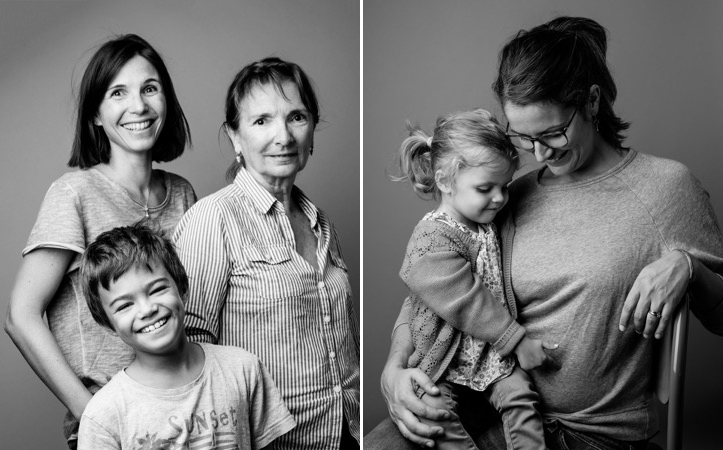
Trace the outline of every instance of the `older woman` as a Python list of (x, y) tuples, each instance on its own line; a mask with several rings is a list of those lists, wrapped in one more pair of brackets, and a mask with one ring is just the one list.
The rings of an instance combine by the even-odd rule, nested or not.
[(186, 320), (190, 338), (197, 341), (240, 346), (258, 355), (269, 369), (298, 425), (296, 429), (274, 442), (274, 448), (356, 448), (359, 440), (359, 338), (346, 267), (333, 226), (325, 213), (316, 207), (294, 183), (297, 175), (306, 165), (313, 152), (314, 131), (319, 119), (319, 107), (311, 83), (298, 65), (275, 58), (269, 58), (247, 65), (238, 73), (227, 92), (225, 129), (236, 151), (236, 162), (230, 169), (233, 183), (201, 201), (187, 213), (177, 227), (174, 239), (191, 281)]
[[(493, 87), (508, 120), (508, 135), (519, 149), (533, 153), (543, 167), (516, 180), (510, 188), (510, 199), (502, 236), (506, 294), (518, 302), (518, 320), (531, 338), (554, 341), (560, 347), (547, 351), (554, 364), (530, 372), (540, 395), (549, 449), (642, 449), (659, 428), (651, 383), (652, 337), (660, 338), (685, 292), (691, 295), (691, 309), (709, 330), (723, 335), (723, 239), (706, 192), (683, 164), (641, 153), (624, 146), (622, 132), (629, 126), (612, 111), (617, 91), (606, 62), (607, 38), (605, 29), (590, 19), (561, 17), (517, 35), (502, 49), (498, 77)], [(437, 390), (424, 375), (405, 366), (412, 347), (403, 312), (394, 335), (394, 343), (381, 380), (392, 417), (404, 437), (429, 447), (440, 428), (419, 423), (417, 415), (438, 421), (447, 413), (425, 408), (413, 394), (411, 379), (435, 395)], [(371, 433), (364, 448), (404, 448), (404, 443), (388, 424)], [(506, 448), (494, 430), (478, 430), (483, 448)]]

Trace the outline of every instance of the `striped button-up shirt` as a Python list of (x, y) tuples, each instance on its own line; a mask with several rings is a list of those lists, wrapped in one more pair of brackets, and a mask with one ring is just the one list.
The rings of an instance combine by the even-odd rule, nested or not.
[(310, 227), (317, 239), (317, 267), (313, 267), (297, 252), (291, 224), (280, 202), (253, 179), (249, 172), (242, 168), (231, 185), (201, 200), (184, 215), (173, 236), (180, 257), (189, 275), (190, 288), (186, 309), (186, 327), (189, 337), (194, 341), (239, 346), (257, 355), (269, 370), (297, 424), (295, 429), (275, 441), (272, 448), (295, 449), (335, 449), (339, 447), (344, 418), (352, 435), (359, 441), (359, 330), (353, 309), (350, 285), (336, 233), (324, 212), (316, 208), (298, 188), (293, 188), (292, 196), (308, 218)]

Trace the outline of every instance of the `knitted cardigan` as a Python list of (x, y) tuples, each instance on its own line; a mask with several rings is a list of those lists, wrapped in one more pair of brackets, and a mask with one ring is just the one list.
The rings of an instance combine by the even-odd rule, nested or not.
[(515, 321), (517, 313), (514, 301), (506, 300), (509, 312), (501, 302), (484, 284), (480, 276), (476, 274), (476, 262), (480, 249), (480, 243), (472, 236), (441, 222), (422, 219), (415, 228), (408, 244), (400, 276), (410, 290), (410, 328), (415, 349), (408, 361), (408, 367), (418, 367), (435, 382), (443, 375), (456, 352), (463, 332), (488, 342), (503, 357), (508, 357), (525, 334), (524, 328)]

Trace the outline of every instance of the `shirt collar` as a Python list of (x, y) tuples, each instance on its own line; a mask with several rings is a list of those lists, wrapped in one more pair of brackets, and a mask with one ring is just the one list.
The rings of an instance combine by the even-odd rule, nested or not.
[[(257, 182), (245, 167), (241, 167), (238, 172), (234, 180), (234, 184), (240, 188), (251, 201), (261, 214), (268, 214), (272, 209), (277, 208), (283, 211), (283, 205), (261, 185)], [(292, 196), (297, 202), (304, 213), (309, 219), (312, 228), (316, 227), (318, 220), (318, 210), (302, 190), (295, 186), (292, 187)]]

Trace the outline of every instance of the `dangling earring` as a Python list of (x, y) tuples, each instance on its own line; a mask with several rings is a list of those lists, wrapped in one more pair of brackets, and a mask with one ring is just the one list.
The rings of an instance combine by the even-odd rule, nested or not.
[(236, 162), (240, 164), (241, 162), (241, 156), (240, 152), (238, 153), (236, 153), (236, 158), (235, 156)]
[(599, 120), (597, 116), (598, 115), (593, 115), (593, 123), (595, 126), (597, 132), (599, 132)]
[(310, 153), (311, 156), (313, 153), (314, 148), (313, 147), (313, 143), (310, 147), (309, 153)]

